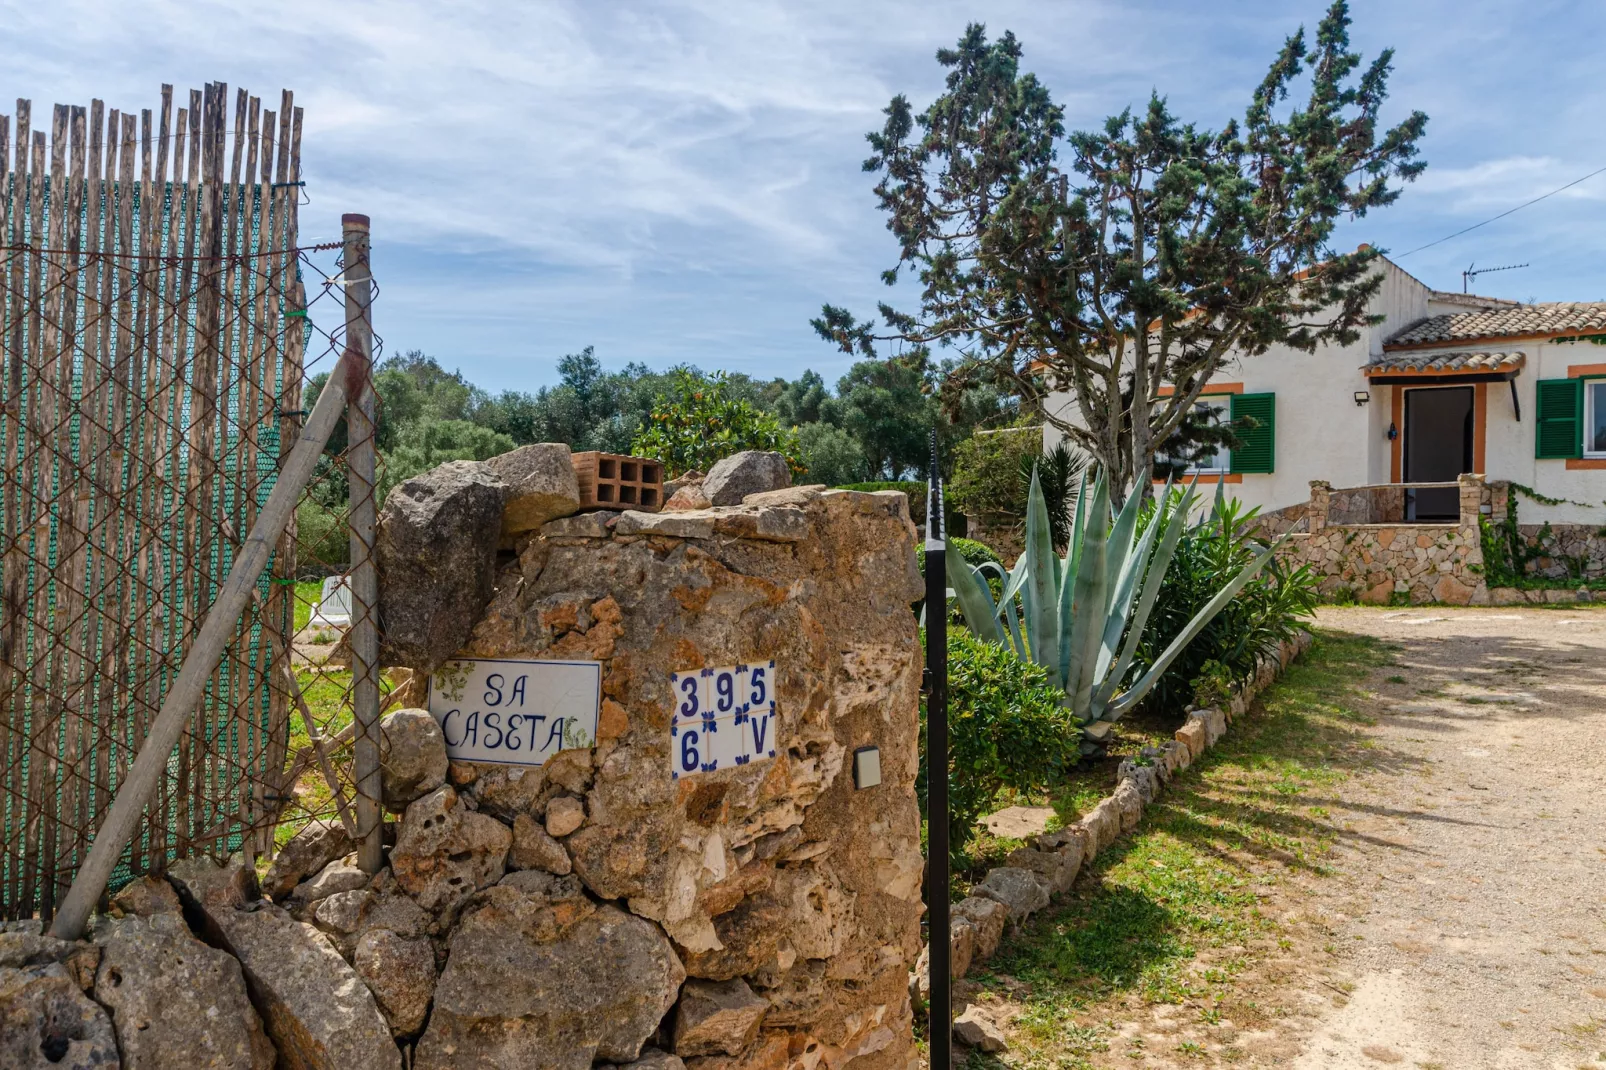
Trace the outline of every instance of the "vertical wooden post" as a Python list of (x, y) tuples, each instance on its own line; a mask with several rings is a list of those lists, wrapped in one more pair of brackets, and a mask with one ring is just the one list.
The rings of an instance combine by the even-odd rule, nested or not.
[(948, 613), (943, 488), (939, 472), (936, 433), (931, 434), (930, 474), (927, 497), (925, 579), (927, 736), (928, 834), (927, 883), (925, 894), (928, 915), (930, 1004), (929, 1009), (930, 1070), (949, 1070), (951, 1063), (951, 939), (949, 883), (948, 729), (946, 631)]
[(369, 261), (370, 219), (364, 215), (346, 213), (343, 217), (344, 261), (342, 276), (345, 294), (347, 366), (352, 377), (348, 387), (348, 478), (350, 498), (350, 565), (352, 612), (349, 639), (352, 657), (354, 721), (356, 726), (354, 757), (359, 864), (366, 873), (377, 873), (383, 864), (382, 848), (377, 601), (377, 575), (375, 557), (376, 502), (375, 397), (372, 383), (371, 280)]

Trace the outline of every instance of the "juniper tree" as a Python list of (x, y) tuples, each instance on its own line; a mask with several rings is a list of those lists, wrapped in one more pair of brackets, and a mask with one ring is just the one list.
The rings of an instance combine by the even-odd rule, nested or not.
[[(1329, 245), (1337, 222), (1391, 203), (1425, 165), (1416, 156), (1427, 117), (1417, 111), (1386, 131), (1379, 124), (1393, 53), (1386, 49), (1366, 69), (1350, 47), (1347, 3), (1336, 0), (1308, 46), (1303, 28), (1286, 40), (1242, 118), (1214, 132), (1179, 120), (1157, 94), (1139, 114), (1124, 110), (1097, 130), (1066, 135), (1063, 110), (1035, 75), (1020, 72), (1022, 48), (1012, 33), (990, 43), (982, 25), (970, 25), (956, 46), (936, 54), (948, 72), (945, 92), (918, 115), (903, 94), (892, 99), (863, 168), (880, 176), (875, 191), (900, 248), (899, 263), (882, 275), (890, 286), (905, 269), (919, 275), (920, 309), (909, 313), (881, 303), (882, 327), (828, 304), (812, 325), (845, 351), (873, 355), (890, 342), (905, 358), (921, 359), (933, 346), (955, 346), (962, 356), (949, 389), (980, 379), (1009, 383), (1030, 404), (1052, 389), (1072, 392), (1080, 421), (1055, 412), (1044, 415), (1106, 467), (1118, 492), (1146, 484), (1157, 454), (1183, 425), (1207, 381), (1231, 353), (1258, 354), (1277, 343), (1309, 352), (1325, 342), (1353, 342), (1382, 281), (1373, 248), (1340, 253)], [(1284, 106), (1296, 84), (1307, 91), (1303, 104)]]

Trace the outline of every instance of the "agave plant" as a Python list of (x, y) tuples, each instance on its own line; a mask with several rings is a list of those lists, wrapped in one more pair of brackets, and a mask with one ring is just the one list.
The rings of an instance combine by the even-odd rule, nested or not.
[[(1009, 645), (1017, 655), (1045, 666), (1083, 730), (1083, 753), (1095, 753), (1105, 746), (1111, 726), (1146, 696), (1170, 664), (1270, 558), (1277, 544), (1264, 548), (1207, 603), (1138, 679), (1126, 684), (1145, 627), (1197, 496), (1192, 486), (1172, 495), (1169, 482), (1144, 533), (1136, 534), (1141, 495), (1133, 493), (1112, 521), (1108, 483), (1101, 472), (1090, 491), (1084, 475), (1066, 557), (1055, 555), (1044, 496), (1035, 473), (1029, 490), (1025, 551), (1007, 575), (999, 565), (970, 566), (956, 554), (947, 556), (948, 581), (970, 630), (980, 638)], [(991, 571), (1005, 581), (1001, 597), (995, 604), (985, 578)], [(1022, 611), (1014, 607), (1018, 593)]]

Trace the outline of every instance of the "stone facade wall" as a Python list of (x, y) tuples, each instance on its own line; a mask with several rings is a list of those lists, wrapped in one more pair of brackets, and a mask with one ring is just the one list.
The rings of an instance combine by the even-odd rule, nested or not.
[(1390, 497), (1376, 493), (1389, 488), (1358, 488), (1338, 492), (1321, 482), (1312, 482), (1312, 497), (1307, 509), (1308, 532), (1290, 535), (1278, 557), (1292, 568), (1307, 564), (1318, 575), (1322, 594), (1328, 598), (1349, 594), (1363, 602), (1385, 604), (1392, 602), (1464, 604), (1486, 603), (1490, 598), (1482, 576), (1483, 558), (1479, 520), (1488, 492), (1482, 476), (1462, 476), (1460, 488), (1460, 520), (1458, 524), (1331, 523), (1333, 501), (1339, 501), (1345, 517), (1364, 510), (1388, 509)]

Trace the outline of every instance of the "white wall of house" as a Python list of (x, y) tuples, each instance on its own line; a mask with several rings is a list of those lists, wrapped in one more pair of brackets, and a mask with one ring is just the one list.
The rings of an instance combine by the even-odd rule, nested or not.
[[(1467, 305), (1433, 291), (1394, 264), (1384, 261), (1385, 280), (1371, 310), (1384, 319), (1349, 346), (1325, 346), (1310, 354), (1278, 346), (1261, 355), (1228, 361), (1212, 382), (1242, 385), (1243, 392), (1276, 394), (1275, 470), (1271, 473), (1229, 476), (1227, 491), (1247, 504), (1270, 510), (1308, 501), (1310, 481), (1322, 479), (1339, 488), (1393, 482), (1393, 443), (1387, 435), (1394, 418), (1395, 386), (1370, 386), (1362, 368), (1383, 353), (1383, 341), (1428, 316), (1471, 311)], [(1484, 384), (1483, 421), (1485, 475), (1529, 486), (1546, 496), (1587, 504), (1546, 506), (1519, 495), (1519, 515), (1523, 523), (1606, 524), (1606, 464), (1535, 458), (1535, 384), (1538, 380), (1569, 377), (1569, 367), (1606, 364), (1606, 348), (1586, 343), (1509, 340), (1474, 345), (1446, 344), (1442, 351), (1489, 350), (1522, 351), (1527, 365), (1515, 380), (1521, 412), (1520, 423), (1513, 409), (1510, 388), (1504, 381)], [(1051, 394), (1045, 406), (1075, 425), (1082, 422), (1069, 393)], [(1063, 436), (1050, 425), (1045, 432), (1045, 446), (1051, 449)], [(1358, 405), (1353, 398), (1359, 390), (1369, 394), (1368, 404)]]

